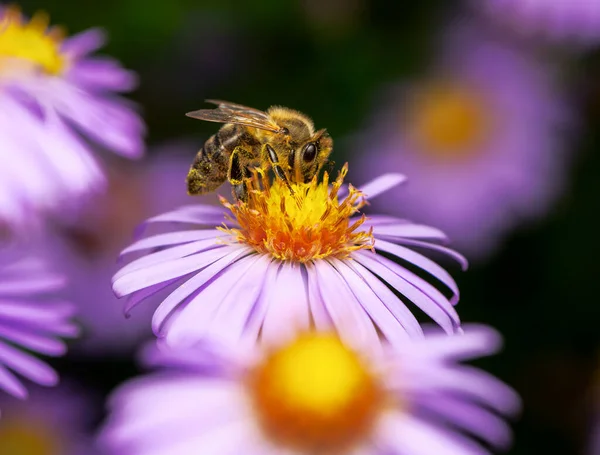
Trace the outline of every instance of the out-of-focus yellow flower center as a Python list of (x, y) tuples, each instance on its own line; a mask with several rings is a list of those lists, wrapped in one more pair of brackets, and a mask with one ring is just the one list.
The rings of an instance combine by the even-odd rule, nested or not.
[(43, 425), (38, 422), (33, 422), (29, 420), (9, 420), (5, 415), (0, 422), (0, 455), (64, 455), (63, 447), (57, 435)]
[(304, 334), (290, 344), (272, 353), (250, 374), (249, 389), (255, 411), (260, 425), (268, 438), (279, 444), (310, 453), (340, 453), (368, 438), (374, 425), (384, 406), (384, 394), (379, 381), (369, 370), (362, 359), (353, 351), (344, 346), (335, 334)]
[(261, 253), (269, 254), (278, 259), (301, 262), (328, 257), (346, 258), (353, 251), (373, 247), (374, 239), (371, 231), (358, 230), (365, 220), (365, 215), (350, 225), (349, 220), (366, 203), (361, 192), (350, 186), (348, 195), (342, 201), (338, 201), (338, 193), (347, 172), (346, 165), (329, 188), (329, 174), (324, 174), (322, 182), (318, 182), (316, 177), (308, 184), (292, 184), (293, 194), (283, 182), (277, 179), (270, 183), (263, 172), (256, 172), (248, 182), (249, 188), (248, 201), (231, 204), (224, 199), (220, 200), (234, 215), (240, 227), (233, 229), (220, 228), (225, 232), (234, 235), (238, 242), (248, 244)]
[(48, 29), (49, 22), (47, 14), (37, 13), (28, 23), (24, 21), (19, 9), (10, 7), (6, 9), (0, 16), (0, 71), (16, 60), (24, 61), (28, 64), (49, 74), (58, 74), (65, 68), (65, 58), (60, 52), (60, 46), (62, 39), (62, 33), (58, 28)]
[(458, 84), (445, 83), (431, 86), (415, 94), (413, 101), (408, 110), (408, 130), (414, 140), (423, 151), (437, 158), (460, 158), (474, 153), (487, 135), (491, 113), (487, 111), (484, 99), (474, 90)]

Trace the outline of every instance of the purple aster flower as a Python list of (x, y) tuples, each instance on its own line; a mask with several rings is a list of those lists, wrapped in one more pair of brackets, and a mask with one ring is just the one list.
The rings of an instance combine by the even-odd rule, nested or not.
[(232, 204), (221, 198), (224, 207), (192, 205), (149, 219), (148, 225), (169, 223), (181, 226), (173, 231), (149, 236), (139, 240), (124, 250), (123, 255), (146, 253), (122, 268), (113, 278), (113, 289), (118, 297), (129, 296), (126, 312), (148, 297), (166, 288), (174, 289), (162, 302), (153, 316), (153, 330), (173, 343), (187, 342), (215, 332), (232, 339), (245, 337), (270, 341), (290, 334), (290, 324), (305, 329), (312, 325), (320, 329), (337, 328), (345, 339), (357, 338), (377, 342), (380, 335), (393, 342), (403, 341), (408, 337), (422, 337), (422, 329), (408, 306), (416, 306), (429, 315), (448, 333), (459, 331), (459, 318), (453, 306), (458, 300), (458, 287), (446, 269), (415, 250), (426, 250), (455, 259), (465, 266), (465, 261), (459, 254), (439, 244), (446, 238), (439, 230), (391, 217), (358, 215), (367, 195), (372, 197), (404, 180), (398, 173), (385, 175), (358, 190), (342, 187), (346, 167), (330, 187), (327, 173), (321, 182), (314, 181), (294, 187), (294, 194), (278, 179), (271, 183), (257, 173), (248, 184), (251, 189), (248, 202)]
[(139, 455), (211, 453), (215, 455), (237, 453), (256, 455), (332, 453), (354, 455), (403, 454), (412, 455), (489, 454), (488, 450), (466, 434), (500, 448), (505, 448), (511, 443), (511, 432), (501, 416), (514, 414), (519, 410), (520, 400), (512, 389), (489, 374), (460, 362), (496, 352), (500, 336), (489, 327), (468, 327), (465, 334), (450, 337), (439, 334), (378, 350), (350, 347), (330, 332), (306, 332), (287, 342), (272, 347), (249, 344), (223, 345), (209, 341), (181, 350), (155, 351), (151, 357), (159, 365), (167, 368), (161, 373), (131, 381), (119, 389), (110, 401), (111, 412), (99, 440), (115, 454)]
[(600, 3), (594, 0), (475, 0), (476, 7), (482, 10), (494, 20), (510, 27), (521, 34), (542, 36), (553, 41), (577, 44), (591, 45), (600, 43)]
[(77, 335), (78, 329), (69, 319), (74, 314), (74, 307), (70, 304), (48, 296), (63, 286), (64, 282), (61, 278), (49, 272), (42, 261), (33, 257), (26, 256), (15, 248), (5, 249), (0, 252), (0, 389), (18, 398), (27, 398), (27, 391), (24, 385), (12, 372), (16, 373), (34, 382), (44, 386), (55, 386), (58, 381), (57, 373), (45, 363), (34, 356), (30, 352), (51, 356), (60, 356), (66, 352), (66, 345), (59, 337), (72, 337)]
[(30, 399), (26, 401), (19, 401), (7, 396), (0, 397), (0, 408), (4, 409), (0, 424), (0, 454), (5, 455), (93, 455), (99, 453), (94, 447), (94, 441), (88, 432), (93, 424), (94, 413), (92, 412), (93, 398), (78, 386), (63, 383), (60, 387), (49, 390), (33, 386), (30, 390)]
[(490, 253), (508, 231), (520, 223), (546, 213), (562, 189), (567, 157), (562, 132), (569, 121), (567, 109), (552, 79), (549, 69), (529, 55), (488, 37), (483, 30), (475, 27), (451, 29), (438, 67), (427, 80), (419, 81), (389, 94), (387, 108), (375, 114), (371, 127), (367, 127), (363, 136), (354, 141), (361, 171), (367, 176), (377, 175), (383, 170), (401, 171), (409, 177), (409, 185), (375, 202), (375, 208), (439, 226), (459, 249), (471, 259), (480, 259)]
[(59, 29), (48, 27), (47, 17), (38, 13), (28, 23), (16, 8), (0, 8), (0, 141), (2, 145), (0, 152), (0, 218), (13, 227), (32, 224), (32, 213), (59, 211), (65, 217), (66, 208), (75, 209), (79, 197), (102, 189), (106, 183), (101, 169), (92, 152), (92, 146), (82, 136), (105, 148), (130, 158), (140, 157), (143, 151), (142, 136), (145, 128), (138, 115), (127, 102), (115, 96), (115, 92), (130, 91), (136, 84), (136, 76), (122, 68), (115, 60), (89, 55), (104, 44), (104, 35), (98, 30), (91, 30), (64, 40)]
[(189, 168), (189, 158), (177, 157), (177, 151), (186, 148), (177, 144), (170, 144), (153, 150), (153, 158), (135, 165), (120, 161), (107, 167), (109, 184), (107, 192), (94, 198), (75, 222), (57, 227), (43, 240), (47, 254), (57, 269), (68, 278), (68, 284), (61, 295), (78, 306), (77, 316), (83, 328), (83, 335), (71, 349), (89, 354), (126, 354), (142, 340), (151, 336), (150, 320), (153, 309), (149, 304), (141, 311), (136, 311), (128, 320), (124, 316), (122, 306), (111, 290), (111, 278), (118, 269), (115, 259), (119, 253), (131, 240), (131, 232), (145, 219), (185, 203), (190, 198), (181, 189), (182, 177)]

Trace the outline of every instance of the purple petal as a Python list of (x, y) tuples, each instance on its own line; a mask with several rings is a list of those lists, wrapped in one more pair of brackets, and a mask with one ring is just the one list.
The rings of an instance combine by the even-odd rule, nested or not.
[(335, 326), (333, 321), (326, 308), (326, 306), (322, 299), (318, 282), (315, 268), (311, 266), (304, 266), (308, 277), (308, 292), (311, 315), (316, 329), (320, 331), (332, 331)]
[(46, 337), (20, 329), (16, 329), (15, 327), (10, 327), (0, 323), (0, 338), (14, 343), (33, 351), (52, 356), (57, 356), (64, 355), (66, 351), (66, 346), (64, 342)]
[(272, 301), (277, 299), (279, 294), (277, 278), (281, 265), (280, 261), (272, 260), (268, 264), (264, 273), (264, 279), (261, 292), (255, 303), (251, 313), (249, 314), (246, 326), (243, 335), (246, 342), (255, 343), (259, 336), (267, 312), (271, 306), (277, 303)]
[(433, 261), (417, 252), (402, 246), (383, 240), (376, 240), (376, 248), (380, 250), (385, 251), (395, 256), (411, 263), (430, 274), (442, 283), (452, 291), (453, 295), (451, 302), (456, 303), (459, 298), (459, 290), (457, 284), (449, 273), (443, 268)]
[(173, 372), (195, 372), (209, 375), (221, 378), (234, 379), (243, 371), (244, 362), (239, 360), (251, 358), (254, 344), (236, 343), (234, 347), (225, 344), (222, 339), (205, 339), (190, 346), (179, 346), (176, 350), (167, 344), (164, 338), (160, 338), (156, 342), (145, 345), (140, 354), (140, 358), (143, 365), (151, 367), (164, 367)]
[(137, 241), (122, 251), (120, 255), (125, 255), (131, 253), (155, 248), (175, 245), (213, 238), (225, 235), (223, 232), (213, 229), (207, 230), (197, 230), (179, 231), (156, 235)]
[(362, 265), (359, 260), (352, 264), (347, 264), (353, 269), (356, 274), (361, 279), (370, 287), (372, 291), (394, 317), (398, 323), (401, 325), (411, 338), (421, 338), (423, 334), (421, 327), (415, 317), (402, 300), (397, 297), (371, 270), (371, 269)]
[[(217, 309), (207, 330), (208, 335), (228, 342), (237, 343), (241, 339), (253, 309), (262, 289), (265, 275), (271, 261), (270, 257), (266, 255), (251, 255), (244, 261), (244, 268), (240, 267), (239, 271), (228, 270), (227, 273), (236, 274), (239, 278)], [(285, 307), (285, 316), (291, 321), (288, 330), (292, 331), (299, 322), (299, 313), (293, 310), (286, 300), (278, 302), (279, 307)], [(286, 277), (280, 272), (277, 282), (281, 286), (286, 281)], [(276, 307), (270, 306), (265, 319), (265, 324), (271, 314), (276, 311)], [(303, 302), (306, 315), (306, 324), (300, 328), (304, 328), (308, 326), (307, 302)], [(290, 287), (288, 289), (298, 289), (299, 294), (302, 294), (302, 288)], [(279, 326), (285, 325), (285, 320), (279, 320)], [(263, 337), (266, 330), (263, 324)], [(290, 286), (295, 284), (289, 281)], [(215, 286), (216, 282), (210, 285)], [(273, 319), (278, 320), (277, 316)]]
[(491, 355), (499, 351), (502, 345), (502, 337), (497, 331), (487, 326), (473, 324), (469, 324), (463, 327), (465, 333), (462, 335), (457, 335), (452, 339), (452, 343), (448, 343), (447, 337), (443, 335), (431, 335), (420, 345), (410, 347), (411, 351), (416, 355), (445, 362), (474, 359), (483, 356)]
[[(191, 439), (179, 439), (177, 444), (172, 442), (168, 447), (168, 451), (169, 455), (188, 455), (195, 452), (198, 447), (202, 447), (203, 452), (213, 454), (238, 454), (247, 450), (246, 447), (252, 447), (252, 453), (263, 455), (263, 452), (258, 452), (255, 448), (254, 441), (261, 434), (256, 431), (254, 424), (249, 418), (243, 419), (243, 418), (234, 406), (230, 411), (229, 417), (231, 421), (218, 423), (211, 429), (209, 425), (205, 425), (206, 432), (200, 434), (196, 431)], [(161, 455), (165, 451), (158, 450), (154, 452), (148, 452), (148, 455)], [(264, 441), (262, 437), (259, 441)]]
[(77, 59), (90, 53), (91, 53), (100, 48), (106, 43), (106, 34), (103, 30), (96, 28), (90, 29), (70, 37), (63, 42), (61, 50), (66, 53), (72, 58)]
[(362, 191), (369, 200), (404, 182), (407, 179), (404, 175), (396, 173), (388, 173), (380, 176), (360, 187), (361, 193)]
[(199, 256), (206, 256), (206, 260), (203, 260), (202, 267), (197, 267), (196, 270), (201, 269), (199, 272), (180, 286), (164, 300), (154, 313), (152, 324), (154, 332), (158, 335), (162, 335), (163, 331), (163, 326), (165, 322), (182, 300), (195, 293), (202, 288), (205, 284), (225, 270), (224, 274), (227, 274), (227, 267), (234, 262), (249, 254), (248, 248), (242, 247), (225, 247), (220, 250), (218, 256), (205, 253)]
[[(396, 216), (378, 215), (371, 214), (366, 218), (365, 224), (369, 226), (378, 226), (392, 224), (414, 224), (412, 221), (395, 217)], [(351, 225), (361, 217), (352, 217), (349, 222)]]
[(131, 310), (146, 299), (156, 294), (162, 290), (175, 283), (180, 280), (186, 279), (183, 277), (179, 277), (146, 288), (135, 292), (127, 296), (125, 304), (123, 310), (125, 317), (129, 317)]
[(7, 369), (0, 364), (0, 388), (8, 393), (13, 396), (21, 399), (25, 399), (29, 396), (27, 390), (21, 382)]
[[(484, 404), (504, 414), (509, 415), (518, 413), (521, 408), (521, 400), (514, 390), (493, 376), (476, 368), (465, 366), (459, 368), (437, 364), (430, 367), (427, 372), (422, 372), (419, 376), (421, 380), (413, 382), (409, 385), (405, 382), (400, 386), (402, 389), (401, 393), (418, 393), (423, 396), (427, 396), (433, 388), (448, 393), (466, 397)], [(408, 371), (407, 365), (403, 368)], [(408, 386), (410, 390), (406, 390)]]
[(119, 62), (115, 60), (107, 58), (93, 58), (78, 61), (69, 71), (68, 78), (72, 83), (82, 88), (94, 91), (112, 91), (123, 92), (132, 90), (137, 86), (138, 80), (136, 74), (130, 71), (123, 69)]
[(204, 205), (198, 205), (196, 206), (190, 206), (182, 207), (174, 211), (168, 212), (151, 218), (146, 221), (146, 223), (166, 222), (185, 223), (216, 226), (221, 225), (225, 220), (225, 216), (227, 212), (223, 207)]
[(30, 277), (17, 277), (13, 278), (3, 273), (3, 278), (0, 284), (0, 294), (2, 297), (7, 296), (17, 296), (26, 293), (31, 295), (43, 292), (47, 292), (60, 289), (65, 285), (65, 281), (64, 277), (55, 275), (49, 275), (41, 277), (32, 276)]
[[(387, 292), (381, 292), (383, 298), (388, 298), (387, 303), (384, 303), (378, 295), (369, 285), (367, 281), (373, 281), (366, 278), (353, 267), (354, 264), (348, 264), (344, 261), (339, 260), (335, 260), (331, 262), (345, 279), (357, 299), (358, 300), (387, 340), (394, 345), (404, 343), (408, 338), (409, 331), (397, 320), (394, 314), (390, 311), (389, 307), (396, 305), (404, 305), (391, 291)], [(416, 319), (409, 324), (412, 329), (412, 336), (421, 336), (422, 332), (418, 326)], [(365, 270), (366, 274), (370, 273)], [(384, 289), (385, 285), (381, 284)]]
[(102, 98), (84, 92), (76, 93), (71, 90), (62, 94), (64, 101), (56, 106), (61, 115), (68, 119), (80, 128), (95, 141), (128, 158), (140, 158), (144, 152), (144, 146), (142, 138), (145, 132), (145, 127), (139, 115), (126, 103), (117, 99)]
[[(236, 256), (223, 258), (218, 271), (213, 270), (204, 275), (215, 279), (208, 278), (202, 285), (194, 286), (194, 292), (189, 299), (180, 303), (176, 309), (167, 314), (166, 324), (155, 326), (155, 330), (162, 330), (161, 334), (164, 333), (166, 342), (171, 346), (189, 346), (205, 339), (210, 339), (209, 333), (218, 335), (218, 340), (227, 341), (240, 337), (241, 330), (235, 334), (227, 322), (223, 325), (216, 324), (215, 319), (222, 310), (223, 305), (229, 306), (241, 300), (237, 291), (240, 285), (244, 286), (245, 278), (253, 264), (259, 259), (258, 255), (250, 255), (237, 260)], [(254, 302), (252, 295), (249, 295), (250, 305)], [(247, 283), (251, 286), (255, 283)]]
[(487, 441), (493, 445), (502, 449), (508, 448), (512, 441), (512, 435), (509, 426), (495, 414), (477, 404), (458, 398), (443, 394), (434, 394), (424, 403), (428, 410), (442, 416), (446, 422), (463, 428), (473, 434)]
[(445, 298), (439, 291), (416, 275), (382, 256), (378, 256), (371, 253), (358, 252), (354, 254), (357, 261), (378, 276), (426, 313), (448, 333), (453, 335), (460, 324), (460, 320), (450, 301)]
[[(58, 132), (63, 132), (63, 137), (67, 129), (59, 122), (51, 117), (58, 115), (70, 125), (74, 125), (79, 130), (100, 144), (128, 158), (139, 158), (144, 153), (144, 146), (142, 138), (145, 132), (145, 126), (140, 117), (128, 102), (120, 98), (103, 96), (79, 88), (68, 81), (61, 78), (53, 78), (43, 85), (35, 86), (31, 84), (28, 88), (39, 98), (45, 100), (45, 118), (47, 127), (50, 120), (59, 126), (53, 128)], [(82, 153), (71, 153), (72, 157), (80, 159), (86, 155)], [(87, 154), (90, 160), (91, 154)]]
[(210, 238), (205, 240), (201, 240), (161, 250), (141, 257), (129, 263), (118, 271), (113, 278), (113, 282), (127, 274), (166, 262), (179, 259), (206, 251), (222, 249), (225, 245), (218, 245), (215, 239)]
[(63, 321), (75, 313), (75, 307), (71, 304), (67, 302), (57, 302), (53, 301), (42, 304), (38, 302), (31, 302), (24, 300), (18, 299), (11, 301), (4, 299), (0, 301), (0, 320), (16, 321), (44, 329), (51, 327), (56, 323)]
[(65, 321), (60, 323), (52, 325), (52, 335), (57, 336), (68, 338), (74, 338), (79, 336), (81, 332), (80, 328), (75, 322)]
[[(381, 236), (385, 240), (390, 240), (403, 245), (408, 245), (418, 247), (435, 251), (443, 254), (450, 257), (460, 264), (463, 271), (468, 268), (468, 262), (466, 258), (457, 252), (449, 248), (431, 243), (422, 241), (404, 238), (386, 238), (386, 236)], [(377, 235), (376, 240), (377, 242)]]
[(488, 451), (474, 442), (444, 428), (435, 428), (430, 424), (412, 416), (408, 413), (390, 413), (383, 419), (378, 430), (379, 438), (390, 452), (414, 455), (489, 455)]
[(325, 308), (333, 321), (340, 336), (349, 345), (357, 347), (374, 347), (380, 344), (379, 337), (371, 319), (349, 288), (345, 278), (327, 261), (314, 261), (308, 269), (314, 268), (314, 272), (309, 275), (309, 279), (317, 279), (318, 286)]
[(0, 364), (4, 365), (10, 368), (14, 371), (31, 380), (41, 385), (48, 386), (55, 386), (58, 382), (58, 377), (55, 371), (45, 363), (30, 355), (20, 351), (0, 341)]
[(121, 274), (113, 279), (113, 290), (118, 297), (130, 294), (136, 291), (194, 272), (205, 267), (216, 260), (220, 256), (226, 254), (229, 250), (238, 248), (229, 246), (227, 247), (215, 248), (206, 252), (201, 252), (184, 257), (165, 261), (142, 268), (137, 269), (128, 273)]
[(307, 329), (310, 324), (310, 318), (307, 292), (307, 284), (302, 273), (302, 265), (282, 261), (274, 284), (275, 288), (270, 292), (261, 332), (261, 339), (268, 344), (280, 343), (292, 339), (294, 335)]
[[(106, 429), (103, 438), (109, 437), (112, 444), (125, 444), (136, 441), (136, 446), (143, 451), (156, 450), (171, 453), (172, 437), (187, 439), (198, 434), (211, 434), (214, 428), (241, 417), (238, 387), (229, 381), (204, 379), (200, 377), (171, 375), (160, 380), (151, 378), (134, 381), (120, 388), (111, 399), (111, 407), (115, 407), (116, 416)], [(195, 418), (207, 423), (199, 429), (196, 425), (190, 424)], [(139, 437), (151, 433), (153, 438), (143, 437), (141, 442)], [(154, 412), (157, 407), (165, 411), (160, 413)], [(163, 444), (168, 442), (168, 447)], [(177, 403), (176, 407), (171, 405)]]
[[(401, 222), (402, 223), (395, 224), (387, 223), (383, 225), (374, 225), (373, 233), (376, 238), (381, 237), (385, 237), (396, 240), (398, 239), (411, 238), (447, 242), (447, 236), (441, 231), (432, 227), (424, 225), (412, 224)], [(368, 218), (363, 225), (366, 228), (371, 227)]]

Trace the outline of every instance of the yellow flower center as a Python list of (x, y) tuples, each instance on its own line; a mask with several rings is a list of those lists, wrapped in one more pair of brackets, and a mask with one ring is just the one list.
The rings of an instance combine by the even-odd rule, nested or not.
[(41, 13), (36, 13), (28, 23), (24, 21), (19, 9), (10, 7), (6, 9), (0, 17), (0, 71), (5, 70), (17, 61), (54, 75), (58, 74), (65, 68), (65, 58), (60, 52), (60, 46), (62, 39), (62, 32), (55, 28), (48, 30), (48, 15)]
[(0, 421), (0, 455), (63, 455), (66, 453), (58, 437), (51, 429), (46, 427), (41, 423), (32, 421), (28, 419), (22, 420), (8, 420), (6, 416), (2, 416), (3, 421)]
[(408, 130), (418, 147), (436, 158), (460, 158), (472, 154), (485, 139), (488, 132), (490, 116), (484, 101), (479, 93), (468, 87), (450, 83), (446, 83), (432, 86), (427, 89), (417, 93), (408, 111)]
[(359, 230), (365, 219), (365, 215), (350, 225), (349, 220), (366, 202), (361, 192), (350, 186), (348, 195), (340, 202), (337, 194), (348, 170), (346, 165), (329, 188), (329, 174), (324, 174), (322, 182), (318, 183), (316, 177), (308, 184), (292, 184), (293, 193), (280, 179), (275, 179), (271, 185), (263, 171), (257, 171), (248, 182), (249, 194), (247, 202), (239, 202), (231, 204), (221, 197), (222, 204), (230, 210), (237, 220), (240, 229), (219, 228), (225, 232), (234, 235), (238, 242), (248, 244), (260, 253), (270, 254), (277, 259), (302, 262), (328, 257), (347, 258), (352, 251), (372, 248), (374, 244), (373, 232)]
[(375, 422), (382, 411), (385, 397), (379, 382), (366, 366), (362, 358), (342, 344), (338, 337), (332, 334), (312, 334), (303, 335), (292, 343), (270, 354), (250, 375), (249, 390), (258, 421), (266, 436), (275, 443), (310, 453), (337, 453), (345, 451), (368, 438)]

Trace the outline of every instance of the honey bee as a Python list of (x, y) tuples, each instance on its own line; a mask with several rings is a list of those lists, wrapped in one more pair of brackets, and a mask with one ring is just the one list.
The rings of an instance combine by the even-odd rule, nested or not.
[(293, 193), (291, 183), (307, 183), (316, 175), (327, 161), (333, 146), (333, 141), (324, 128), (315, 132), (312, 120), (300, 112), (280, 106), (272, 106), (266, 112), (237, 104), (215, 100), (205, 100), (210, 103), (219, 106), (214, 109), (205, 109), (187, 113), (192, 118), (224, 124), (217, 133), (210, 137), (198, 152), (187, 175), (187, 187), (189, 195), (200, 195), (214, 191), (227, 180), (231, 183), (235, 200), (247, 201), (247, 187), (245, 181), (250, 175), (252, 168), (272, 169), (277, 178), (281, 179)]

